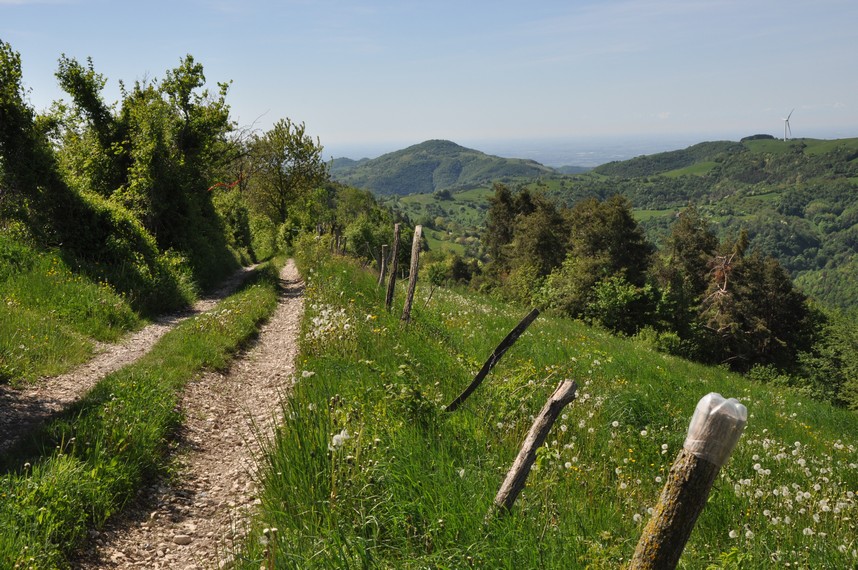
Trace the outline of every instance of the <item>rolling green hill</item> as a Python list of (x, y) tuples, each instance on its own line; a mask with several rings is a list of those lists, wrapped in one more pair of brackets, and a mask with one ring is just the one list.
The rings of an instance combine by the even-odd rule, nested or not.
[[(722, 237), (746, 228), (752, 239), (752, 246), (778, 259), (806, 292), (829, 305), (847, 307), (858, 305), (858, 289), (853, 282), (858, 261), (858, 138), (830, 140), (806, 139), (747, 139), (743, 142), (720, 141), (700, 143), (689, 148), (605, 164), (589, 172), (567, 176), (557, 172), (536, 176), (525, 175), (504, 179), (507, 186), (542, 192), (568, 205), (589, 197), (605, 198), (618, 193), (629, 198), (650, 239), (659, 244), (680, 210), (692, 202), (713, 224), (714, 228)], [(433, 230), (433, 247), (479, 255), (480, 245), (467, 237), (480, 235), (492, 190), (490, 181), (447, 193), (400, 196), (386, 200), (388, 205)]]
[(440, 140), (431, 140), (370, 160), (355, 161), (348, 159), (337, 159), (332, 163), (331, 174), (337, 181), (383, 195), (403, 195), (415, 193), (429, 193), (444, 189), (480, 184), (513, 177), (535, 177), (556, 173), (553, 169), (529, 160), (501, 158), (463, 147), (450, 141)]

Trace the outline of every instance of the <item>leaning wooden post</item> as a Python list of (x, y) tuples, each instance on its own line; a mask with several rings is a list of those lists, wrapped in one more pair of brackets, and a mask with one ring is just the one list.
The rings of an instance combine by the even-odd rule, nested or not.
[(415, 228), (412, 243), (408, 288), (401, 318), (402, 322), (406, 323), (410, 322), (413, 299), (415, 293), (419, 267), (419, 256), (422, 232), (422, 226), (418, 224)]
[(698, 403), (689, 427), (688, 434), (683, 447), (670, 470), (668, 478), (652, 517), (645, 527), (630, 564), (629, 570), (672, 569), (676, 567), (696, 521), (705, 506), (710, 490), (721, 467), (729, 458), (745, 427), (747, 420), (747, 409), (734, 398), (724, 399), (720, 394), (710, 393), (703, 397)]
[(502, 514), (510, 510), (524, 486), (528, 475), (535, 460), (537, 450), (544, 442), (551, 428), (564, 407), (575, 399), (577, 384), (571, 380), (564, 380), (554, 391), (535, 420), (514, 462), (494, 500), (493, 510), (489, 512), (489, 517), (496, 511)]
[(400, 242), (400, 224), (396, 223), (394, 226), (394, 238), (391, 255), (391, 261), (390, 274), (386, 293), (385, 306), (386, 310), (390, 311), (393, 299), (396, 279), (396, 275), (398, 270), (398, 253)]
[(386, 271), (387, 257), (387, 253), (388, 245), (384, 243), (381, 247), (381, 253), (379, 277), (378, 279), (377, 286), (379, 287), (383, 284)]
[(519, 323), (501, 342), (495, 349), (486, 361), (483, 366), (466, 389), (446, 407), (446, 412), (451, 412), (458, 408), (477, 388), (505, 353), (525, 331), (541, 312), (537, 309), (533, 309), (530, 313), (523, 318)]

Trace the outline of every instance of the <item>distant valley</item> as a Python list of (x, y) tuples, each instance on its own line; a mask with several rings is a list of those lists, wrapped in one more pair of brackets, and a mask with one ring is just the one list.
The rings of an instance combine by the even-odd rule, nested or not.
[(591, 170), (565, 171), (527, 160), (499, 158), (446, 141), (429, 141), (371, 160), (334, 160), (331, 175), (342, 182), (374, 191), (384, 203), (426, 227), (431, 248), (474, 257), (482, 256), (480, 237), (494, 182), (501, 182), (514, 189), (526, 188), (544, 193), (567, 205), (591, 196), (603, 199), (617, 193), (627, 196), (650, 239), (658, 244), (681, 209), (691, 203), (697, 205), (722, 235), (747, 229), (754, 247), (779, 259), (802, 288), (828, 304), (845, 307), (858, 305), (858, 288), (853, 284), (858, 267), (858, 139), (799, 139), (784, 141), (766, 136), (738, 141), (717, 141), (700, 143), (686, 148), (603, 164)]

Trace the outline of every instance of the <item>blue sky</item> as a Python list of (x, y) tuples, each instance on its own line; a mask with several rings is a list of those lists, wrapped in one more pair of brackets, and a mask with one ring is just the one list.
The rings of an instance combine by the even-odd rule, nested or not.
[(858, 136), (858, 31), (858, 3), (853, 0), (606, 0), (602, 1), (360, 0), (193, 0), (121, 2), (104, 0), (0, 0), (0, 37), (20, 52), (31, 103), (40, 110), (62, 95), (53, 76), (61, 52), (81, 60), (92, 56), (96, 70), (108, 77), (107, 99), (118, 99), (118, 82), (161, 77), (188, 52), (204, 65), (208, 82), (233, 81), (228, 99), (237, 122), (265, 129), (283, 116), (305, 123), (331, 154), (355, 156), (356, 149), (390, 150), (432, 138), (446, 138), (465, 144), (492, 141), (581, 139), (610, 137), (718, 139), (758, 133), (783, 134), (783, 117), (795, 107), (791, 125), (794, 136), (828, 138)]

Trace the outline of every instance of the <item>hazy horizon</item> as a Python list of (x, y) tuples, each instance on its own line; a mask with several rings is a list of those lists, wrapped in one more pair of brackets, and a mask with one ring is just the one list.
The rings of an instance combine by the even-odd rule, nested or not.
[[(608, 162), (633, 158), (638, 156), (683, 149), (698, 143), (720, 140), (738, 141), (744, 137), (759, 134), (768, 134), (777, 138), (783, 137), (781, 132), (749, 132), (743, 134), (733, 133), (692, 134), (616, 135), (556, 137), (508, 139), (446, 139), (462, 146), (500, 157), (529, 159), (554, 168), (568, 166), (594, 167)], [(336, 144), (328, 145), (322, 140), (325, 158), (373, 159), (388, 153), (401, 150), (429, 139), (424, 140)], [(827, 139), (850, 138), (858, 136), (858, 131), (838, 130), (818, 130), (800, 135), (793, 130), (793, 138), (808, 138)]]

